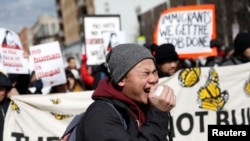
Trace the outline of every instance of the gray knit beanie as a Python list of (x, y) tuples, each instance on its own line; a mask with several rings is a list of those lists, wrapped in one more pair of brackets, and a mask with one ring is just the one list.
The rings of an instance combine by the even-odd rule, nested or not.
[(110, 71), (111, 81), (118, 83), (134, 66), (143, 60), (148, 59), (153, 59), (154, 63), (155, 61), (155, 60), (151, 53), (147, 48), (142, 46), (138, 44), (131, 43), (127, 43), (125, 44), (120, 44), (112, 49), (107, 56), (107, 60), (109, 71)]

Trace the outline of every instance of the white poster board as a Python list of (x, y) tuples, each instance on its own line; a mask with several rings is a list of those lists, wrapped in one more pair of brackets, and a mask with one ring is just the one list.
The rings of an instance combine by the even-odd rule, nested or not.
[(44, 87), (51, 86), (53, 86), (61, 84), (66, 83), (65, 68), (64, 70), (63, 60), (61, 52), (59, 43), (56, 41), (57, 42), (53, 42), (37, 45), (30, 47), (31, 57), (33, 60), (34, 65), (34, 69), (36, 76), (37, 79), (41, 79)]
[(212, 5), (192, 5), (176, 7), (164, 10), (161, 14), (155, 28), (154, 35), (154, 44), (160, 45), (166, 43), (170, 43), (174, 45), (177, 52), (180, 58), (196, 58), (202, 56), (213, 56), (217, 55), (217, 50), (210, 48), (210, 41), (216, 38), (216, 31), (215, 10), (215, 6), (211, 4)]
[(96, 15), (98, 16), (85, 16), (84, 19), (85, 42), (86, 55), (88, 56), (87, 65), (98, 65), (104, 62), (105, 62), (105, 58), (104, 49), (105, 51), (103, 44), (104, 43), (103, 38), (103, 34), (106, 32), (117, 32), (121, 30), (120, 20), (120, 16), (116, 15), (104, 15), (100, 16)]

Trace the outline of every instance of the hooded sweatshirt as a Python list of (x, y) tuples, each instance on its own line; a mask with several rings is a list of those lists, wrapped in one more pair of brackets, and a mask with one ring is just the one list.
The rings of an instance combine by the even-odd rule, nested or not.
[[(113, 87), (109, 78), (104, 78), (104, 79), (100, 81), (99, 85), (103, 86), (101, 87), (99, 86), (94, 92), (92, 96), (92, 97), (94, 100), (100, 98), (98, 97), (106, 98), (117, 99), (127, 104), (128, 109), (127, 109), (131, 114), (134, 118), (136, 122), (137, 120), (138, 126), (142, 125), (145, 121), (145, 116), (146, 114), (142, 108), (138, 106), (139, 105), (125, 95)], [(147, 107), (147, 105), (144, 106)]]

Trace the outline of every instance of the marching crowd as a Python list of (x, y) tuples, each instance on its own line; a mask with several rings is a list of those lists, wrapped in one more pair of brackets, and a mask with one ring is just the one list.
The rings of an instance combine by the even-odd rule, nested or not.
[[(168, 124), (170, 116), (170, 110), (176, 105), (173, 89), (166, 85), (161, 95), (157, 97), (153, 94), (156, 90), (159, 78), (165, 77), (169, 77), (179, 70), (186, 67), (207, 67), (218, 66), (235, 65), (250, 62), (250, 33), (241, 32), (235, 37), (233, 47), (229, 47), (225, 48), (218, 40), (211, 40), (210, 45), (217, 48), (218, 56), (203, 58), (193, 58), (183, 59), (179, 58), (174, 45), (169, 43), (163, 44), (158, 46), (154, 44), (142, 46), (137, 44), (120, 44), (111, 49), (106, 58), (106, 62), (94, 67), (87, 66), (87, 55), (82, 56), (80, 68), (76, 67), (76, 58), (72, 57), (67, 58), (67, 66), (65, 67), (66, 83), (51, 87), (48, 94), (75, 92), (90, 90), (94, 90), (92, 97), (95, 101), (87, 110), (87, 114), (77, 133), (79, 140), (91, 140), (95, 141), (109, 139), (122, 139), (127, 140), (131, 139), (144, 140), (166, 140), (165, 138), (169, 132)], [(1, 108), (0, 120), (1, 124), (0, 129), (0, 141), (2, 141), (3, 128), (5, 115), (12, 95), (35, 94), (42, 94), (43, 85), (42, 80), (37, 80), (34, 71), (30, 74), (5, 74), (0, 71), (0, 110)], [(126, 124), (128, 125), (128, 129), (121, 128), (120, 121), (115, 115), (114, 111), (102, 101), (106, 101), (113, 104), (123, 116)], [(36, 91), (30, 91), (30, 87), (34, 87)], [(114, 131), (107, 135), (106, 130)], [(102, 117), (101, 119), (94, 117)]]

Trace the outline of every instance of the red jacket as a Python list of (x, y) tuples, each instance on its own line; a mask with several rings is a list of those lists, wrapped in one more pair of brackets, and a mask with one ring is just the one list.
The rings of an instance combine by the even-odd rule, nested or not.
[(94, 78), (90, 73), (89, 75), (88, 68), (88, 67), (86, 63), (87, 59), (86, 55), (83, 55), (82, 60), (80, 71), (81, 73), (81, 77), (83, 81), (85, 84), (86, 85), (90, 87), (92, 87), (93, 86)]

